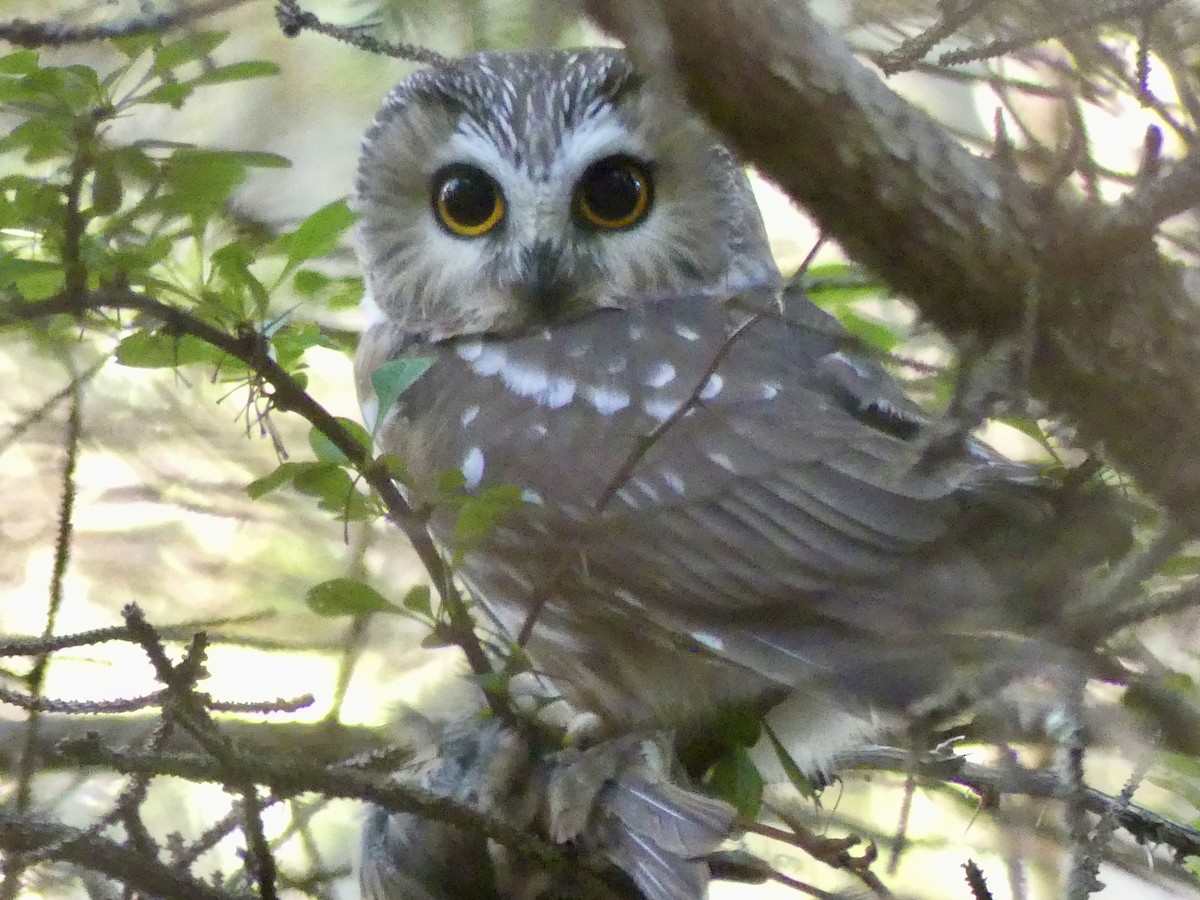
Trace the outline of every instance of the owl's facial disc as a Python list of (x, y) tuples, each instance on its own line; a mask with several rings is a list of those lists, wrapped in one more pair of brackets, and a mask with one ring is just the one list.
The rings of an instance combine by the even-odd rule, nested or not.
[(627, 152), (606, 153), (584, 165), (573, 159), (574, 179), (563, 180), (559, 166), (541, 174), (511, 166), (492, 174), (487, 169), (489, 160), (460, 159), (440, 167), (431, 178), (430, 211), (438, 227), (466, 252), (473, 248), (494, 262), (485, 280), (507, 293), (510, 309), (504, 319), (511, 324), (541, 327), (613, 303), (603, 261), (609, 250), (605, 243), (618, 234), (627, 242), (652, 213), (654, 196), (653, 165)]

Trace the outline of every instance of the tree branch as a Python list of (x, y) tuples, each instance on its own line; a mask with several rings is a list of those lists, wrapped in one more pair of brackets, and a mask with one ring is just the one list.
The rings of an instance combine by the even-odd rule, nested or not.
[(893, 93), (812, 16), (805, 4), (781, 0), (745, 3), (722, 0), (586, 0), (585, 8), (598, 23), (625, 41), (641, 67), (676, 84), (743, 156), (776, 181), (857, 259), (914, 302), (924, 316), (952, 337), (973, 334), (987, 341), (1020, 336), (1026, 308), (1036, 297), (1039, 305), (1030, 371), (1032, 391), (1077, 424), (1082, 441), (1104, 446), (1111, 460), (1131, 474), (1193, 534), (1200, 528), (1200, 392), (1200, 319), (1179, 267), (1156, 251), (1149, 231), (1135, 234), (1112, 224), (1108, 206), (1048, 198), (1000, 166), (970, 154), (928, 116)]

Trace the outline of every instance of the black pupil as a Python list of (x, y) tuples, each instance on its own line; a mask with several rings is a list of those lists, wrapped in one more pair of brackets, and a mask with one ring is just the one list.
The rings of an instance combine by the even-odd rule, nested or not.
[(491, 179), (482, 173), (465, 172), (450, 176), (443, 183), (440, 193), (440, 200), (447, 214), (458, 224), (469, 227), (481, 225), (493, 214), (496, 203), (496, 191)]
[(601, 161), (589, 169), (583, 177), (581, 187), (581, 199), (596, 218), (612, 221), (618, 221), (630, 215), (636, 209), (643, 190), (643, 185), (639, 174), (626, 164)]

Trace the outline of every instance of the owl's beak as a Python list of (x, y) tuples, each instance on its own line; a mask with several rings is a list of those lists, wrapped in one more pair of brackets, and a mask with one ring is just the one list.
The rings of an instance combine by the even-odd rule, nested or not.
[(574, 294), (564, 263), (564, 248), (559, 244), (548, 241), (540, 241), (525, 249), (521, 259), (521, 272), (518, 283), (514, 285), (515, 293), (530, 316), (540, 321), (557, 320), (567, 313)]

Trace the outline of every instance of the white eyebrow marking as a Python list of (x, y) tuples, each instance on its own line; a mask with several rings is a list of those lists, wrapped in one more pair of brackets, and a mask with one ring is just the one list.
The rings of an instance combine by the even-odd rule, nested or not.
[(665, 470), (661, 473), (664, 481), (671, 490), (680, 495), (684, 495), (685, 491), (685, 483), (678, 473), (673, 470)]
[(484, 455), (480, 447), (476, 446), (469, 449), (464, 456), (461, 468), (465, 485), (469, 489), (474, 489), (481, 483), (485, 465)]

